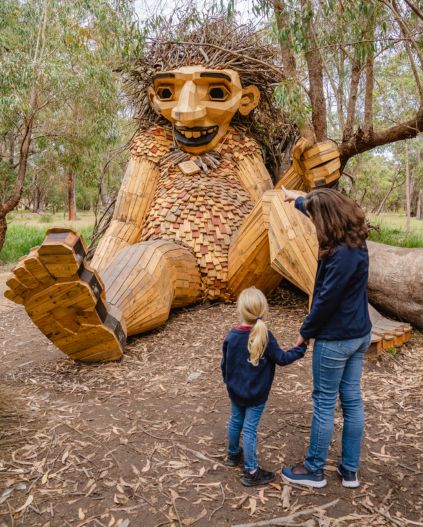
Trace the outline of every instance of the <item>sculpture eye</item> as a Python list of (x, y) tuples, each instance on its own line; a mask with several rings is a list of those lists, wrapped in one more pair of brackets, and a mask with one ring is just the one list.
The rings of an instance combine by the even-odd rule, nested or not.
[(162, 101), (171, 100), (173, 96), (173, 88), (169, 86), (161, 86), (157, 88), (156, 93), (157, 97)]
[(214, 86), (210, 87), (209, 92), (209, 96), (210, 100), (215, 101), (224, 101), (229, 97), (230, 93), (228, 89), (225, 85), (221, 85), (217, 86)]

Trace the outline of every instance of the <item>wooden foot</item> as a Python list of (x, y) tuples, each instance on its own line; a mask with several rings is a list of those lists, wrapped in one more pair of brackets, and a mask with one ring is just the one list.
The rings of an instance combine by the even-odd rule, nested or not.
[(116, 309), (112, 314), (105, 300), (104, 286), (98, 275), (84, 263), (86, 248), (82, 238), (74, 231), (62, 229), (50, 229), (41, 247), (32, 250), (28, 256), (22, 259), (14, 269), (7, 283), (9, 288), (4, 295), (15, 302), (23, 304), (28, 314), (41, 331), (60, 349), (72, 359), (87, 362), (118, 360), (122, 355), (126, 336), (119, 319), (119, 313)]
[(191, 251), (185, 247), (168, 240), (152, 240), (127, 247), (119, 252), (109, 266), (101, 276), (106, 287), (108, 304), (121, 312), (127, 328), (128, 336), (144, 332), (160, 326), (168, 319), (171, 308), (189, 305), (201, 299), (202, 295), (202, 284), (199, 269), (195, 258)]
[(399, 322), (388, 319), (382, 316), (374, 307), (369, 304), (369, 312), (372, 323), (372, 331), (373, 335), (382, 338), (382, 346), (383, 350), (389, 349), (394, 347), (399, 348), (411, 338), (411, 326), (407, 323)]

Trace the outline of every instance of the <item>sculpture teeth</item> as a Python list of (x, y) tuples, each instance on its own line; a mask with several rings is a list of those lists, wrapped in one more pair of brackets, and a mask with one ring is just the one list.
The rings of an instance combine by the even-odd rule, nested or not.
[(179, 130), (179, 133), (186, 137), (187, 138), (195, 138), (195, 139), (208, 135), (217, 131), (218, 127), (211, 127), (202, 130), (198, 130), (192, 131), (185, 129)]

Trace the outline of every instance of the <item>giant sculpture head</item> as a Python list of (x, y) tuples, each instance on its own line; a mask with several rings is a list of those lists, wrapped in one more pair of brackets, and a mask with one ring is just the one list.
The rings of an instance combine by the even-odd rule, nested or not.
[(259, 104), (260, 93), (257, 87), (253, 85), (242, 87), (239, 74), (231, 69), (215, 69), (201, 66), (188, 66), (155, 74), (153, 78), (153, 85), (148, 88), (149, 97), (153, 108), (173, 125), (175, 133), (175, 140), (181, 149), (196, 154), (205, 152), (214, 148), (224, 136), (234, 115), (238, 112), (245, 117)]
[(140, 130), (145, 130), (158, 125), (170, 128), (177, 148), (196, 155), (215, 149), (222, 142), (229, 126), (246, 130), (261, 145), (265, 162), (270, 172), (276, 175), (285, 161), (285, 153), (296, 138), (296, 129), (286, 120), (275, 95), (275, 89), (283, 80), (283, 72), (279, 61), (280, 51), (252, 24), (237, 25), (234, 18), (213, 18), (195, 21), (189, 14), (174, 27), (172, 20), (163, 20), (163, 26), (157, 27), (157, 38), (152, 37), (145, 45), (140, 56), (121, 69), (127, 92), (135, 108)]

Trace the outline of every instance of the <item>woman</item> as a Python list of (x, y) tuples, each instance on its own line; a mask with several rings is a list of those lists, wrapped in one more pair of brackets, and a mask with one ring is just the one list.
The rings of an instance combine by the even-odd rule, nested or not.
[(296, 345), (315, 339), (312, 364), (313, 372), (313, 415), (310, 438), (310, 443), (303, 466), (285, 467), (282, 471), (283, 478), (292, 483), (314, 487), (324, 487), (327, 483), (323, 472), (333, 431), (336, 399), (339, 393), (343, 414), (342, 455), (338, 470), (344, 487), (354, 488), (359, 486), (357, 475), (364, 425), (364, 414), (360, 384), (364, 355), (369, 346), (371, 338), (371, 324), (368, 311), (367, 287), (368, 279), (368, 256), (366, 241), (368, 231), (364, 213), (356, 203), (335, 190), (326, 188), (313, 190), (304, 197), (295, 192), (284, 189), (286, 201), (295, 201), (295, 207), (310, 218), (314, 223), (319, 244), (319, 257), (311, 310), (301, 327)]

